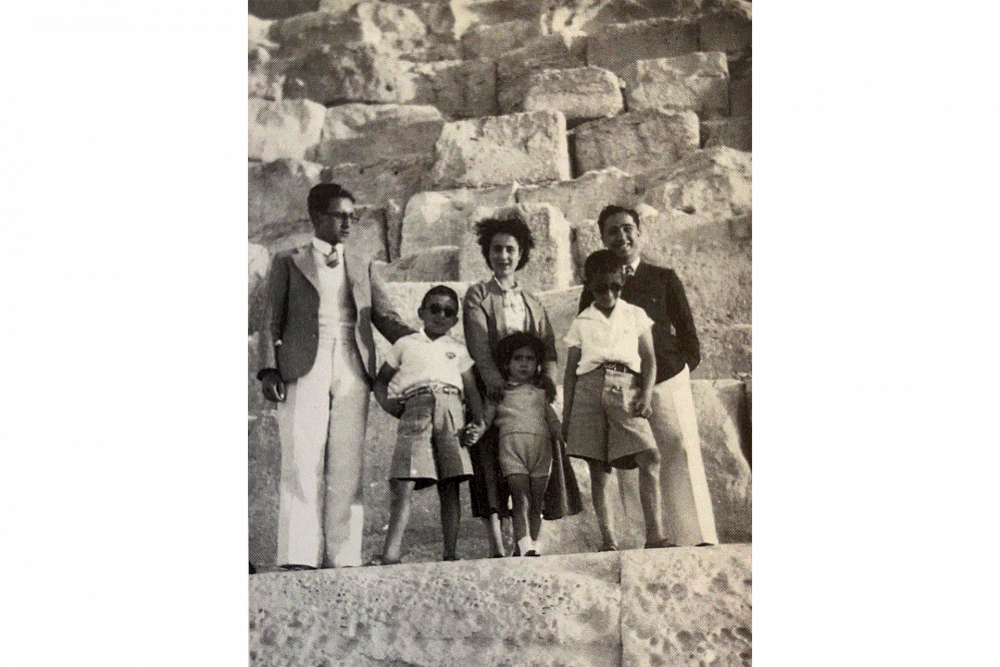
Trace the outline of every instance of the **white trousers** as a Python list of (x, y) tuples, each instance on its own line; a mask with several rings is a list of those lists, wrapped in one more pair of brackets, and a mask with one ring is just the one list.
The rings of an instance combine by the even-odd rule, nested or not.
[(277, 564), (319, 567), (360, 566), (363, 528), (362, 481), (365, 432), (370, 388), (351, 327), (345, 326), (321, 337), (315, 362), (308, 374), (286, 385), (286, 400), (278, 405), (277, 413), (281, 446), (281, 473), (279, 489)]
[(671, 541), (679, 545), (692, 545), (702, 543), (718, 544), (714, 514), (703, 461), (696, 414), (691, 391), (689, 369), (685, 366), (683, 370), (673, 377), (654, 386), (651, 397), (652, 416), (649, 421), (661, 456), (660, 475), (664, 505), (664, 526)]

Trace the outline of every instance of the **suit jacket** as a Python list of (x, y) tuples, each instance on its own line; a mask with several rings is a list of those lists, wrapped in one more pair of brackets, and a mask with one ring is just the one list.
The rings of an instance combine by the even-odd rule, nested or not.
[[(267, 326), (261, 342), (262, 368), (277, 368), (285, 383), (300, 378), (312, 368), (318, 348), (318, 316), (319, 306), (318, 275), (312, 253), (312, 244), (274, 256), (269, 277)], [(347, 283), (357, 311), (357, 321), (354, 329), (355, 337), (368, 377), (375, 378), (377, 370), (372, 324), (393, 344), (400, 337), (413, 332), (392, 308), (390, 300), (380, 279), (372, 276), (370, 261), (344, 248), (344, 263)]]
[[(623, 300), (644, 309), (653, 322), (652, 330), (654, 350), (657, 363), (656, 384), (672, 377), (682, 370), (685, 363), (692, 372), (700, 362), (700, 347), (691, 312), (682, 283), (676, 273), (671, 269), (656, 266), (640, 261), (635, 273), (626, 281), (620, 296)], [(585, 289), (581, 295), (580, 312), (593, 302), (592, 295)]]
[[(463, 322), (466, 344), (472, 357), (478, 368), (499, 373), (495, 356), (500, 338), (498, 328), (498, 323), (503, 311), (503, 293), (492, 278), (488, 281), (480, 282), (469, 287), (464, 299), (463, 310)], [(545, 310), (540, 301), (528, 292), (522, 292), (525, 301), (528, 323), (528, 331), (536, 335), (545, 343), (546, 357), (544, 361), (557, 361), (554, 333)]]

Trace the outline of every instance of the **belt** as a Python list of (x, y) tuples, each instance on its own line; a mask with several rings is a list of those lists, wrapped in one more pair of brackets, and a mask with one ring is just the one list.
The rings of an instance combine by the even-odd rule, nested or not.
[(423, 385), (407, 391), (403, 394), (402, 398), (404, 401), (419, 395), (442, 394), (449, 394), (461, 396), (461, 390), (451, 385), (439, 383)]
[(603, 362), (600, 367), (606, 370), (628, 373), (634, 375), (640, 375), (634, 371), (626, 364), (618, 362)]

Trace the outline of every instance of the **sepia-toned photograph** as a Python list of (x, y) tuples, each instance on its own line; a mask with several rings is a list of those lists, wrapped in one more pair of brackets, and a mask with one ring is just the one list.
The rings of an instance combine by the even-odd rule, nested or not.
[(252, 666), (748, 666), (752, 664), (752, 418), (752, 4), (739, 0), (248, 0), (248, 405), (249, 661)]

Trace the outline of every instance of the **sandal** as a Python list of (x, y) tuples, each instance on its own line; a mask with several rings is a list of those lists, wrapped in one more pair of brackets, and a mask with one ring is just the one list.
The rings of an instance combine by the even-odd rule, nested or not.
[(666, 548), (670, 548), (677, 547), (677, 545), (671, 542), (670, 543), (668, 539), (664, 538), (660, 540), (655, 540), (651, 542), (647, 542), (644, 547), (645, 549)]
[(366, 563), (365, 566), (374, 566), (393, 565), (397, 565), (401, 563), (401, 559), (390, 559), (380, 555), (376, 556)]
[(610, 540), (604, 542), (599, 550), (601, 552), (616, 552), (619, 550), (617, 545), (615, 541)]

